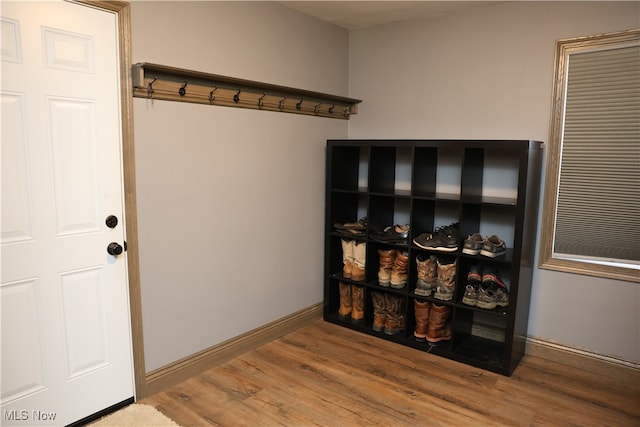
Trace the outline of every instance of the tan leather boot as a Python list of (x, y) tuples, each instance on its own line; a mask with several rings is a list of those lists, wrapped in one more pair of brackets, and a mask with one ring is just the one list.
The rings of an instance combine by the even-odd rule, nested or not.
[(378, 292), (372, 292), (373, 308), (374, 313), (373, 326), (373, 330), (378, 332), (383, 330), (386, 322), (386, 309), (385, 294)]
[(432, 303), (429, 315), (426, 339), (430, 344), (436, 344), (442, 341), (450, 340), (452, 335), (450, 323), (448, 321), (451, 314), (451, 307), (444, 305), (440, 305), (436, 303)]
[(429, 315), (431, 304), (429, 301), (422, 301), (418, 299), (414, 299), (415, 318), (416, 324), (414, 332), (414, 337), (416, 341), (422, 342), (426, 340), (428, 327)]
[(340, 306), (338, 312), (339, 317), (343, 320), (347, 320), (352, 311), (352, 300), (351, 289), (350, 285), (339, 281)]
[(380, 258), (380, 263), (378, 275), (378, 281), (381, 286), (388, 288), (391, 276), (391, 272), (395, 259), (396, 253), (396, 249), (390, 249), (386, 250), (377, 250)]
[(434, 298), (445, 301), (449, 301), (453, 299), (456, 285), (456, 272), (457, 260), (449, 263), (442, 262), (438, 259), (437, 264), (438, 285), (435, 293)]
[(341, 239), (342, 248), (343, 254), (343, 278), (349, 279), (352, 277), (353, 263), (354, 260), (353, 249), (355, 242), (350, 240)]
[(366, 248), (366, 242), (359, 242), (353, 241), (353, 255), (354, 259), (351, 277), (352, 280), (357, 281), (361, 281), (365, 279)]
[(355, 322), (361, 322), (364, 318), (364, 287), (353, 285), (351, 285), (352, 307), (351, 315), (351, 319)]
[(404, 287), (406, 283), (408, 274), (407, 273), (408, 266), (409, 262), (409, 258), (407, 252), (397, 252), (395, 260), (392, 269), (390, 279), (390, 283), (392, 288), (399, 289)]
[(384, 329), (384, 333), (391, 335), (397, 334), (403, 331), (405, 327), (404, 309), (403, 298), (392, 294), (385, 294), (385, 301), (387, 313)]
[(416, 288), (414, 292), (417, 295), (430, 296), (437, 285), (437, 256), (432, 255), (426, 258), (419, 254), (416, 258), (417, 270), (418, 278), (416, 284)]

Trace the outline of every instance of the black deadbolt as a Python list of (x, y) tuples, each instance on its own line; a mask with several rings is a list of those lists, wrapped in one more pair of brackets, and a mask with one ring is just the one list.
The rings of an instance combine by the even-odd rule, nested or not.
[(117, 217), (113, 215), (110, 215), (106, 218), (105, 222), (108, 228), (114, 228), (116, 227), (118, 223), (118, 219)]
[(119, 244), (115, 242), (111, 242), (108, 246), (107, 248), (107, 252), (111, 255), (115, 256), (120, 255), (123, 251), (123, 247)]

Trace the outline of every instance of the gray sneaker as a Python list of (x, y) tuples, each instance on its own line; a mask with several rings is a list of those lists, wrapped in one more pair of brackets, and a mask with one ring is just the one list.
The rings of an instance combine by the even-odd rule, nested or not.
[(506, 252), (506, 247), (505, 242), (496, 235), (493, 235), (488, 238), (485, 241), (479, 254), (489, 257), (494, 258), (504, 255)]
[(485, 239), (478, 233), (469, 236), (465, 239), (462, 252), (466, 254), (473, 255), (477, 255), (480, 253), (485, 241)]

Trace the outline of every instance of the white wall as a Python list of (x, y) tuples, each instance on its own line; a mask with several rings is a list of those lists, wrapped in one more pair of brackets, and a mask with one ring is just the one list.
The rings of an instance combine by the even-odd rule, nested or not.
[[(323, 285), (324, 168), (326, 139), (347, 137), (347, 121), (289, 114), (140, 99), (134, 99), (140, 267), (146, 368), (148, 372), (321, 301)], [(273, 3), (261, 2), (131, 2), (133, 62), (147, 62), (345, 96), (348, 88), (348, 32)]]
[[(464, 12), (412, 23), (399, 23), (350, 32), (350, 96), (364, 100), (349, 125), (349, 138), (443, 138), (532, 139), (548, 141), (550, 121), (555, 40), (640, 27), (639, 2), (511, 2), (499, 5), (480, 7)], [(528, 331), (531, 336), (637, 363), (640, 362), (640, 288), (637, 284), (535, 269)]]

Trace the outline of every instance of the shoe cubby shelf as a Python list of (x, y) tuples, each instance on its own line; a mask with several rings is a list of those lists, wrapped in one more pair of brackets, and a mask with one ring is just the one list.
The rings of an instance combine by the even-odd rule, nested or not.
[[(525, 140), (328, 140), (327, 145), (324, 319), (348, 328), (505, 375), (511, 375), (524, 354), (527, 330), (541, 163), (543, 146), (541, 142)], [(503, 299), (499, 305), (483, 308), (469, 304), (469, 295), (465, 295), (470, 270), (483, 272), (482, 278), (496, 277), (506, 288), (508, 303)], [(449, 294), (417, 295), (419, 271), (417, 260), (432, 259), (440, 271), (449, 270), (435, 283), (448, 282)], [(498, 235), (506, 244), (505, 254), (495, 257), (463, 253), (464, 239), (476, 233), (483, 236)], [(427, 249), (415, 244), (414, 240), (423, 233), (434, 233), (440, 228), (452, 225), (457, 229), (457, 247), (447, 251)], [(380, 283), (378, 274), (384, 261), (380, 252), (389, 250), (404, 254), (406, 280), (402, 283)], [(360, 247), (360, 261), (364, 277), (360, 281), (344, 275), (343, 243), (352, 241)], [(391, 243), (380, 241), (378, 233), (387, 226), (409, 225), (406, 241)], [(366, 222), (357, 232), (338, 230), (334, 225), (352, 223), (366, 218)], [(390, 314), (382, 327), (380, 313), (386, 311)], [(359, 298), (346, 304), (352, 290)]]

